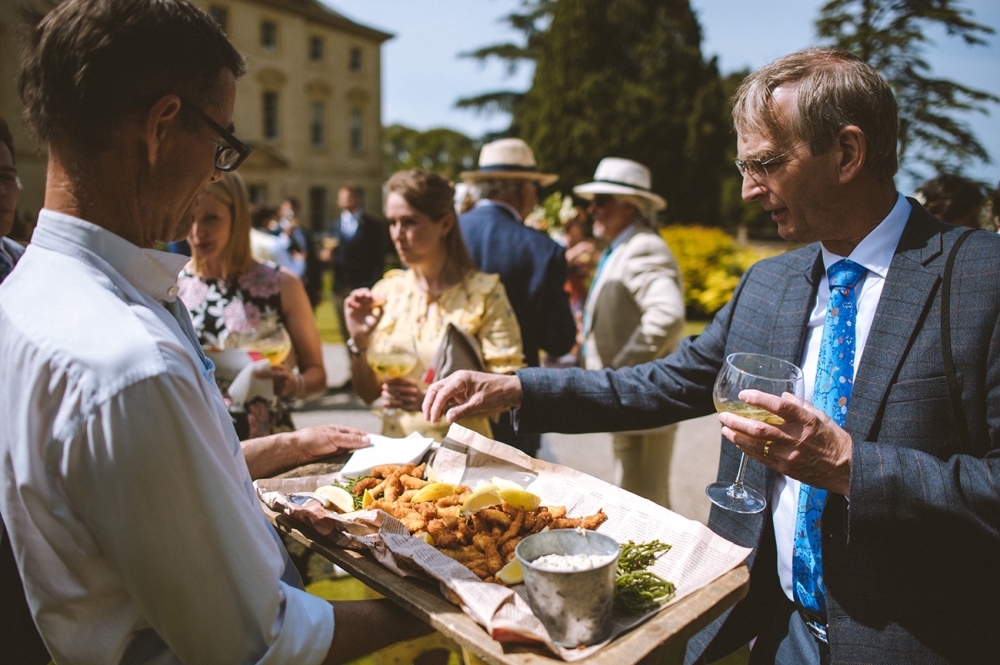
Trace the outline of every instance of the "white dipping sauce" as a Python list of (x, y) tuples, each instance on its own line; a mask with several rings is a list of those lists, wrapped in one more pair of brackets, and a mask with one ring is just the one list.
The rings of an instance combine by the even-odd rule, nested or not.
[(552, 554), (542, 556), (532, 561), (531, 565), (551, 571), (563, 571), (567, 572), (589, 570), (603, 566), (615, 559), (617, 555), (579, 554), (567, 555)]

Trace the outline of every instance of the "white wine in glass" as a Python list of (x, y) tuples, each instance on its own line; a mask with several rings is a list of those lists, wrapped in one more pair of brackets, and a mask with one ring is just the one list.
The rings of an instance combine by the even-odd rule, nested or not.
[[(801, 369), (789, 362), (761, 354), (735, 353), (727, 357), (714, 385), (713, 399), (717, 412), (727, 411), (743, 417), (779, 426), (785, 420), (767, 410), (739, 402), (740, 391), (751, 389), (778, 396), (786, 392), (799, 397), (803, 396), (803, 375)], [(741, 458), (737, 476), (733, 483), (717, 482), (706, 487), (706, 493), (713, 503), (724, 509), (741, 513), (760, 513), (767, 505), (764, 497), (757, 491), (744, 485), (744, 480), (748, 459), (744, 452)]]
[(262, 318), (257, 327), (247, 332), (232, 332), (225, 338), (225, 348), (234, 349), (234, 348), (251, 350), (259, 352), (263, 358), (267, 359), (272, 367), (281, 365), (291, 353), (293, 347), (291, 339), (285, 327), (278, 321), (276, 317), (268, 316)]
[[(381, 382), (403, 377), (410, 373), (416, 365), (418, 359), (413, 336), (398, 334), (380, 334), (376, 333), (369, 344), (366, 355), (367, 362)], [(396, 408), (381, 407), (372, 412), (384, 418), (394, 418), (398, 416)]]
[(292, 343), (289, 335), (284, 327), (281, 323), (277, 323), (272, 332), (268, 335), (256, 339), (255, 344), (256, 348), (264, 358), (268, 359), (272, 367), (281, 365), (288, 357), (292, 349)]

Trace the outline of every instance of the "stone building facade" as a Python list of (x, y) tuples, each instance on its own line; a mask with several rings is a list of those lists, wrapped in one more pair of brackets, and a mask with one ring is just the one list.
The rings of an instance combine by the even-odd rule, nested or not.
[[(235, 135), (254, 150), (240, 169), (255, 202), (276, 204), (289, 195), (300, 199), (305, 224), (319, 231), (336, 213), (336, 191), (343, 182), (355, 182), (364, 190), (367, 209), (377, 212), (381, 207), (381, 45), (393, 35), (351, 21), (318, 0), (191, 0), (219, 21), (236, 48), (247, 56), (248, 72), (238, 83), (234, 117)], [(21, 104), (16, 88), (17, 60), (17, 0), (0, 0), (0, 114), (9, 121), (16, 141), (18, 167), (24, 184), (19, 213), (32, 221), (42, 205), (46, 157), (28, 140), (21, 118)]]

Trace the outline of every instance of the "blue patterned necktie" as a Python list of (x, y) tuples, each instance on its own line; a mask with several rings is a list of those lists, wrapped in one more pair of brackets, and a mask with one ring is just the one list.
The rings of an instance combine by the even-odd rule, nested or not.
[[(816, 373), (813, 402), (816, 407), (824, 411), (840, 426), (844, 424), (854, 380), (856, 302), (855, 287), (867, 269), (847, 259), (834, 263), (828, 270), (830, 298), (825, 319)], [(821, 640), (826, 641), (826, 615), (821, 548), (821, 519), (828, 492), (802, 483), (800, 488), (795, 529), (792, 567), (794, 599), (812, 633)]]

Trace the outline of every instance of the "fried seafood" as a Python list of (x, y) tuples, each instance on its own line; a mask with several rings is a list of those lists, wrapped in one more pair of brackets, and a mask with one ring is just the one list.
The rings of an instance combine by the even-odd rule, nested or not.
[[(494, 576), (514, 558), (516, 545), (526, 536), (550, 528), (582, 528), (594, 530), (608, 518), (602, 509), (590, 516), (569, 518), (565, 506), (539, 506), (523, 499), (527, 492), (515, 493), (517, 506), (503, 500), (470, 512), (467, 503), (474, 491), (463, 485), (450, 486), (421, 479), (427, 466), (403, 465), (385, 465), (374, 468), (371, 476), (358, 479), (350, 487), (356, 496), (361, 496), (367, 491), (373, 500), (366, 508), (382, 510), (396, 518), (413, 534), (464, 565), (483, 580), (504, 583)], [(533, 504), (538, 507), (531, 509), (522, 506)], [(435, 499), (423, 500), (431, 495)]]

